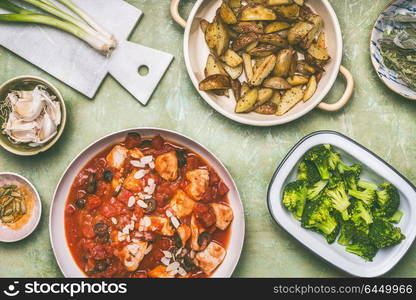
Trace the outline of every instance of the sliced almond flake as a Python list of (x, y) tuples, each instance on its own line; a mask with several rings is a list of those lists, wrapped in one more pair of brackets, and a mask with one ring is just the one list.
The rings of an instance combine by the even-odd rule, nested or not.
[(131, 245), (127, 245), (127, 249), (131, 254), (135, 256), (138, 252), (139, 248), (139, 246), (135, 244), (129, 244)]
[(151, 221), (149, 217), (145, 216), (142, 220), (141, 224), (145, 227), (149, 227), (151, 225)]
[(136, 200), (134, 196), (130, 196), (130, 198), (128, 200), (128, 207), (131, 207), (135, 204)]
[(142, 169), (138, 171), (137, 171), (134, 176), (135, 179), (140, 179), (144, 177), (147, 173), (147, 171)]
[(137, 217), (135, 215), (134, 213), (131, 219), (131, 220), (136, 221), (137, 221)]
[(177, 228), (180, 226), (180, 222), (179, 221), (176, 217), (172, 216), (171, 219), (171, 221), (174, 227)]
[(114, 217), (111, 218), (112, 223), (116, 225), (117, 223), (117, 219)]
[(144, 164), (139, 161), (135, 160), (131, 160), (130, 163), (132, 165), (135, 167), (140, 168), (144, 168), (145, 166), (145, 164)]
[(137, 203), (140, 207), (145, 208), (145, 209), (149, 207), (148, 206), (143, 200), (138, 200)]
[(171, 264), (167, 266), (166, 271), (169, 272), (177, 270), (180, 266), (179, 262), (175, 262), (171, 263)]
[(171, 217), (173, 216), (172, 212), (170, 210), (166, 210), (166, 216), (170, 218)]
[(155, 168), (155, 164), (153, 161), (148, 164), (151, 169), (154, 169)]
[(169, 266), (170, 262), (170, 259), (169, 259), (165, 257), (164, 256), (161, 260), (162, 264), (166, 265), (164, 266)]
[(162, 251), (165, 257), (170, 259), (171, 257), (172, 259), (172, 253), (169, 251)]
[(147, 156), (145, 156), (139, 161), (143, 164), (148, 164), (153, 161), (153, 156), (149, 155)]

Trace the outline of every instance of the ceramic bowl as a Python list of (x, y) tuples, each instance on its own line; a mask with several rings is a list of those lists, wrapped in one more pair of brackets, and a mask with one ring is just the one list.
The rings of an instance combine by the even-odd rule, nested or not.
[(6, 225), (0, 223), (0, 242), (16, 242), (21, 240), (25, 238), (31, 234), (35, 230), (39, 223), (41, 216), (42, 208), (42, 204), (38, 193), (36, 189), (27, 179), (20, 175), (14, 173), (6, 172), (0, 172), (0, 185), (22, 185), (26, 187), (29, 192), (33, 194), (34, 205), (27, 223), (20, 228), (16, 230), (10, 228)]
[[(283, 160), (276, 171), (269, 186), (268, 195), (268, 206), (273, 219), (285, 230), (306, 247), (330, 263), (342, 270), (352, 275), (362, 277), (374, 277), (381, 276), (389, 271), (399, 262), (409, 249), (415, 240), (416, 232), (416, 189), (407, 179), (391, 166), (375, 154), (358, 143), (339, 133), (331, 131), (318, 131), (307, 136), (297, 143)], [(401, 199), (400, 209), (404, 214), (398, 225), (406, 237), (400, 244), (389, 248), (379, 250), (372, 262), (366, 262), (360, 257), (345, 251), (345, 247), (340, 245), (336, 242), (330, 245), (326, 241), (322, 235), (302, 228), (299, 223), (287, 210), (282, 204), (283, 190), (287, 183), (296, 180), (297, 166), (305, 153), (313, 147), (320, 144), (331, 144), (336, 151), (340, 153), (344, 161), (349, 164), (358, 163), (363, 166), (361, 178), (379, 184), (387, 181), (393, 184), (398, 189)]]
[[(336, 15), (330, 3), (326, 0), (317, 0), (306, 2), (312, 9), (324, 19), (324, 31), (326, 35), (328, 49), (331, 59), (313, 97), (305, 103), (299, 103), (283, 116), (267, 115), (263, 115), (252, 112), (244, 114), (238, 114), (234, 112), (235, 108), (235, 102), (224, 96), (217, 96), (212, 93), (203, 92), (198, 90), (199, 82), (205, 78), (204, 71), (206, 60), (209, 54), (204, 35), (200, 27), (200, 20), (205, 19), (211, 21), (214, 17), (218, 8), (222, 2), (221, 0), (198, 0), (194, 6), (187, 21), (181, 18), (178, 12), (178, 7), (180, 0), (172, 0), (171, 11), (172, 17), (177, 23), (185, 28), (184, 39), (184, 53), (185, 61), (188, 73), (195, 87), (203, 99), (214, 109), (226, 117), (240, 123), (256, 126), (271, 126), (283, 124), (290, 122), (299, 118), (311, 111), (317, 106), (322, 109), (328, 111), (333, 111), (338, 110), (345, 106), (352, 95), (354, 86), (354, 81), (350, 72), (345, 68), (341, 66), (341, 62), (343, 49), (343, 44), (340, 26)], [(345, 94), (335, 104), (321, 103), (332, 87), (340, 71), (344, 76), (347, 83)]]
[[(14, 154), (22, 156), (32, 156), (48, 150), (59, 140), (65, 128), (67, 115), (66, 107), (62, 96), (57, 88), (49, 82), (41, 78), (33, 76), (20, 76), (9, 80), (0, 86), (0, 102), (5, 99), (10, 90), (18, 89), (23, 90), (33, 89), (37, 85), (41, 84), (47, 87), (49, 93), (56, 96), (56, 100), (60, 101), (61, 109), (61, 123), (58, 127), (58, 132), (54, 138), (45, 144), (37, 147), (31, 147), (26, 144), (18, 144), (12, 143), (6, 135), (0, 133), (0, 145), (6, 150)], [(0, 118), (0, 125), (7, 121)]]
[(143, 137), (151, 137), (159, 134), (166, 139), (188, 148), (202, 157), (209, 165), (213, 167), (230, 190), (228, 194), (229, 202), (234, 214), (234, 219), (231, 225), (231, 234), (227, 250), (227, 254), (223, 262), (213, 274), (211, 277), (230, 277), (235, 269), (241, 254), (244, 240), (245, 228), (245, 223), (243, 207), (237, 188), (230, 174), (222, 163), (208, 150), (198, 143), (187, 137), (175, 132), (163, 129), (151, 128), (140, 128), (124, 130), (106, 136), (96, 141), (79, 154), (70, 164), (58, 183), (51, 206), (49, 228), (51, 242), (56, 259), (63, 274), (67, 277), (85, 277), (85, 274), (79, 268), (73, 258), (67, 243), (64, 223), (66, 202), (72, 185), (75, 178), (81, 169), (94, 157), (106, 148), (123, 140), (128, 133), (133, 132), (139, 133)]
[(414, 12), (416, 8), (416, 2), (412, 0), (399, 0), (397, 1), (393, 1), (379, 16), (374, 26), (371, 34), (370, 47), (371, 60), (374, 68), (378, 76), (381, 80), (389, 89), (405, 98), (412, 100), (416, 100), (416, 91), (411, 89), (401, 80), (396, 72), (390, 69), (385, 66), (381, 54), (379, 41), (383, 36), (386, 24), (384, 17), (392, 14), (398, 10)]

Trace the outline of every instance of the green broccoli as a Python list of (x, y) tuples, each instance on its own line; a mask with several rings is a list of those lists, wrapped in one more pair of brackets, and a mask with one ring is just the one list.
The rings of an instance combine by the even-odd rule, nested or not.
[(381, 191), (377, 191), (377, 195), (378, 197), (376, 203), (376, 207), (374, 212), (375, 216), (386, 217), (388, 218), (394, 215), (400, 205), (400, 196), (396, 188), (392, 184), (388, 183), (384, 183), (379, 186), (383, 189)]
[(337, 238), (338, 234), (339, 236), (340, 228), (339, 223), (337, 223), (337, 225), (333, 231), (329, 234), (324, 234), (324, 235), (326, 239), (328, 244), (330, 244), (334, 243)]
[(302, 216), (304, 208), (306, 201), (307, 192), (306, 185), (305, 181), (301, 180), (297, 180), (297, 181), (289, 183), (284, 190), (283, 200), (283, 204), (289, 211), (293, 212), (295, 218), (300, 220)]
[(344, 183), (340, 180), (337, 185), (331, 189), (326, 189), (326, 194), (330, 199), (335, 210), (339, 211), (341, 215), (343, 220), (348, 220), (349, 218), (348, 208), (351, 204), (349, 200), (348, 196), (346, 192)]
[(347, 245), (346, 247), (346, 251), (357, 255), (363, 258), (367, 261), (372, 261), (378, 250), (373, 244), (369, 243), (365, 243), (359, 242), (360, 243), (355, 243)]
[(300, 180), (304, 180), (308, 182), (309, 184), (313, 184), (321, 180), (321, 177), (314, 163), (311, 161), (303, 160), (299, 165), (298, 170), (298, 174), (297, 179)]
[(345, 183), (348, 189), (353, 190), (357, 190), (358, 186), (358, 184), (362, 168), (360, 165), (355, 165), (346, 168), (342, 168), (342, 172), (338, 171), (341, 173)]
[(401, 219), (403, 216), (403, 212), (399, 210), (398, 210), (391, 216), (392, 217), (385, 219), (389, 222), (398, 224), (399, 222), (400, 224)]
[(348, 193), (351, 196), (355, 198), (363, 201), (367, 206), (372, 207), (377, 198), (377, 194), (376, 190), (367, 189), (365, 190), (349, 190)]
[(324, 146), (326, 145), (319, 145), (314, 147), (305, 154), (304, 158), (306, 161), (310, 161), (313, 162), (317, 169), (320, 175), (322, 180), (328, 180), (330, 177), (329, 165), (329, 161), (330, 151)]
[(369, 230), (369, 225), (373, 223), (373, 218), (370, 210), (363, 201), (357, 199), (353, 199), (350, 211), (351, 221), (354, 223), (356, 230), (361, 231), (367, 234)]
[(349, 245), (352, 240), (354, 235), (356, 231), (355, 230), (354, 223), (350, 221), (345, 221), (341, 223), (341, 227), (340, 232), (341, 232), (338, 242), (341, 245)]
[(340, 155), (338, 153), (334, 152), (331, 146), (327, 144), (323, 146), (329, 151), (328, 160), (328, 164), (330, 169), (332, 170), (336, 170), (338, 165), (341, 161)]
[(399, 227), (395, 227), (390, 223), (380, 218), (376, 218), (372, 224), (371, 224), (369, 233), (369, 237), (372, 243), (378, 248), (384, 248), (396, 245), (400, 243), (406, 237), (401, 233), (401, 229)]
[(369, 182), (361, 180), (359, 180), (357, 185), (361, 188), (365, 190), (375, 190), (375, 192), (378, 188), (378, 186), (376, 184)]
[(312, 185), (307, 187), (307, 199), (310, 200), (315, 199), (321, 192), (326, 186), (328, 183), (328, 181), (319, 181)]
[(337, 228), (338, 224), (335, 218), (331, 213), (331, 203), (328, 199), (324, 197), (320, 197), (314, 201), (308, 201), (306, 205), (301, 219), (301, 223), (302, 227), (323, 233), (326, 236), (331, 234)]

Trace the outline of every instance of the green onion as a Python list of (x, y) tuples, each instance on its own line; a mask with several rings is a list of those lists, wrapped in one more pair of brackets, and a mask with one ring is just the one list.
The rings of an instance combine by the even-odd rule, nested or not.
[(48, 15), (34, 12), (22, 8), (7, 0), (0, 0), (0, 7), (14, 13), (12, 14), (0, 14), (0, 21), (8, 22), (31, 23), (41, 24), (51, 26), (71, 34), (79, 38), (87, 43), (91, 46), (105, 55), (109, 56), (116, 46), (116, 40), (112, 34), (103, 29), (90, 17), (71, 1), (58, 0), (79, 16), (81, 20), (59, 9), (51, 0), (20, 0), (34, 6), (41, 10), (50, 14)]

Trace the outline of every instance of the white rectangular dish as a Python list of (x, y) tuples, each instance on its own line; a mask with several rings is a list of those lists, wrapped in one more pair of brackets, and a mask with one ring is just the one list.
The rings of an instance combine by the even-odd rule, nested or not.
[[(285, 230), (306, 247), (333, 265), (354, 276), (363, 277), (378, 277), (391, 270), (407, 252), (416, 237), (416, 188), (407, 179), (391, 166), (371, 151), (347, 137), (337, 132), (329, 131), (318, 131), (307, 136), (297, 143), (283, 160), (276, 171), (269, 186), (268, 195), (268, 206), (273, 219)], [(331, 144), (336, 151), (340, 153), (343, 160), (348, 163), (359, 163), (363, 166), (361, 178), (379, 184), (387, 181), (393, 184), (398, 189), (401, 199), (400, 209), (404, 214), (401, 221), (398, 225), (406, 237), (399, 245), (379, 251), (372, 262), (367, 262), (353, 254), (346, 252), (345, 247), (336, 242), (329, 245), (323, 236), (301, 227), (299, 222), (289, 213), (282, 203), (283, 190), (287, 183), (296, 180), (297, 165), (307, 151), (318, 144)]]

